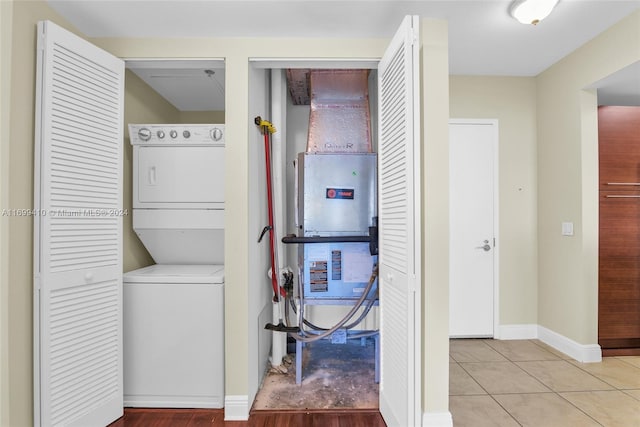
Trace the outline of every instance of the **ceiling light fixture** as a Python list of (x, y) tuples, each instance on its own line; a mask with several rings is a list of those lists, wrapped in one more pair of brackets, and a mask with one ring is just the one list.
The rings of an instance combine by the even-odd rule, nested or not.
[(516, 0), (512, 5), (510, 11), (511, 14), (515, 19), (524, 24), (528, 24), (537, 25), (542, 20), (548, 16), (560, 0)]

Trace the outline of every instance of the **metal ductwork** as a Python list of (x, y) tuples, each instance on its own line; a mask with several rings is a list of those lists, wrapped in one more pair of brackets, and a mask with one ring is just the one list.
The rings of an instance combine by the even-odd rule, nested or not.
[(369, 70), (363, 69), (345, 69), (343, 70), (287, 70), (288, 85), (292, 98), (296, 104), (306, 104), (307, 98), (311, 108), (310, 112), (309, 127), (306, 151), (324, 153), (372, 153), (371, 140), (371, 125), (368, 90), (368, 78)]

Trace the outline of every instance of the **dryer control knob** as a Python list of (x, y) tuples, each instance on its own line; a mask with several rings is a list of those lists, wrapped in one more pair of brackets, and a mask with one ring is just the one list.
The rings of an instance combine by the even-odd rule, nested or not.
[(138, 131), (138, 137), (143, 141), (148, 141), (151, 139), (152, 133), (148, 128), (140, 128)]
[(178, 135), (176, 130), (171, 130), (170, 133), (170, 137), (174, 139), (178, 136), (176, 135)]
[(219, 141), (222, 139), (223, 133), (221, 129), (219, 128), (213, 128), (210, 132), (210, 134), (211, 138), (215, 141)]
[(183, 133), (183, 137), (186, 139), (190, 137), (191, 135), (190, 131), (186, 130), (184, 130)]
[(161, 130), (157, 131), (157, 136), (159, 139), (163, 139), (165, 136), (165, 132)]

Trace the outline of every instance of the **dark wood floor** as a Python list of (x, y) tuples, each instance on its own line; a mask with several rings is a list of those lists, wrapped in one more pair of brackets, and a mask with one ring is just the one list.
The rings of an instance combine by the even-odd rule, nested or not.
[(224, 411), (220, 409), (160, 409), (126, 408), (124, 416), (108, 426), (111, 427), (249, 427), (387, 427), (379, 411), (363, 410), (308, 411), (284, 411), (280, 412), (264, 411), (256, 411), (252, 412), (248, 421), (224, 421)]

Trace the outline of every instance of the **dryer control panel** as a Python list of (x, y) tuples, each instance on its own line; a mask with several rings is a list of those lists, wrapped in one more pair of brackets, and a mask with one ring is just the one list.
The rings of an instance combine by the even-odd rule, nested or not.
[(216, 145), (223, 146), (225, 143), (225, 124), (128, 124), (131, 145), (143, 145), (147, 146), (152, 145)]

